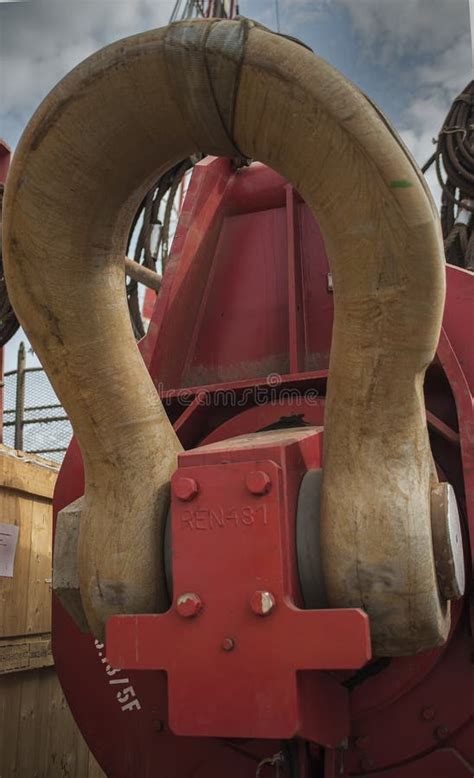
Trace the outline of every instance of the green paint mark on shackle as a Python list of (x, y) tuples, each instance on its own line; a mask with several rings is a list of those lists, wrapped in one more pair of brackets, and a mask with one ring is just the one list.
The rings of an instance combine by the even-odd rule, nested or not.
[(404, 179), (399, 179), (401, 180), (394, 180), (390, 182), (390, 188), (410, 188), (414, 185), (408, 180)]

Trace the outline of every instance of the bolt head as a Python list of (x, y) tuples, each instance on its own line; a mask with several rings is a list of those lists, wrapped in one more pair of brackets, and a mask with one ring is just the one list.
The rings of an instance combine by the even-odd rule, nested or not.
[(203, 608), (203, 604), (199, 596), (195, 593), (186, 593), (179, 596), (176, 601), (176, 610), (179, 615), (184, 618), (191, 618), (197, 616)]
[(222, 649), (227, 652), (232, 651), (235, 647), (235, 641), (231, 638), (226, 637), (223, 641), (222, 640), (221, 647)]
[(440, 726), (436, 728), (435, 733), (436, 737), (442, 740), (447, 738), (449, 734), (449, 729), (445, 726)]
[(271, 478), (265, 471), (259, 470), (254, 470), (246, 474), (246, 485), (249, 491), (253, 494), (259, 496), (263, 495), (269, 492), (271, 487)]
[(360, 750), (366, 750), (369, 745), (370, 740), (368, 736), (360, 736), (356, 738), (355, 743), (355, 747)]
[(276, 600), (272, 593), (267, 591), (257, 591), (252, 595), (250, 603), (253, 613), (259, 616), (268, 616), (274, 609), (276, 605)]
[(173, 493), (180, 501), (190, 501), (199, 493), (199, 486), (194, 478), (180, 476), (174, 479), (173, 482)]
[(427, 706), (422, 709), (421, 713), (422, 719), (426, 721), (430, 721), (433, 720), (436, 714), (435, 708), (431, 706)]

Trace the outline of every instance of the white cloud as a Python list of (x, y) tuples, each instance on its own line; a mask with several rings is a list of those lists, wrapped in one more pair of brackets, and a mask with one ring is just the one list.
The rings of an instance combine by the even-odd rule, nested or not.
[[(380, 69), (380, 78), (385, 80), (388, 71), (397, 77), (406, 93), (405, 107), (396, 123), (418, 162), (422, 164), (432, 153), (431, 137), (437, 133), (455, 95), (469, 81), (471, 67), (469, 33), (468, 0), (278, 0), (281, 31), (296, 32), (303, 27), (317, 31), (318, 20), (338, 9), (345, 9), (359, 43), (361, 57)], [(142, 30), (167, 23), (175, 0), (33, 0), (29, 2), (0, 4), (0, 133), (14, 145), (26, 122), (41, 100), (62, 76), (83, 59), (107, 43)], [(276, 24), (275, 0), (240, 0), (240, 10), (274, 29)]]
[[(373, 65), (391, 69), (402, 76), (406, 95), (406, 104), (398, 123), (401, 136), (419, 164), (424, 164), (433, 152), (432, 138), (437, 135), (454, 98), (472, 78), (471, 52), (468, 0), (333, 0), (348, 12), (364, 56)], [(426, 176), (436, 199), (439, 202), (440, 188), (433, 170)]]
[[(414, 69), (413, 78), (417, 86), (417, 96), (409, 101), (403, 115), (402, 126), (402, 136), (418, 163), (422, 165), (429, 159), (434, 149), (432, 139), (438, 135), (453, 101), (470, 80), (469, 67), (471, 53), (469, 35), (467, 34), (457, 39), (455, 46), (449, 46), (433, 63), (421, 65)], [(427, 177), (436, 200), (439, 204), (441, 191), (433, 166)]]
[(460, 29), (460, 19), (465, 18), (465, 31), (469, 29), (468, 0), (335, 0), (336, 4), (346, 8), (350, 15), (356, 32), (360, 35), (368, 53), (378, 58), (390, 59), (416, 55), (442, 53), (457, 41)]
[(279, 11), (281, 26), (281, 32), (286, 32), (289, 28), (296, 29), (302, 26), (315, 25), (321, 17), (324, 12), (330, 8), (331, 0), (278, 0)]
[(277, 31), (277, 18), (280, 23), (280, 32), (284, 34), (295, 34), (303, 27), (314, 29), (324, 13), (330, 10), (333, 0), (240, 0), (239, 5), (240, 14), (256, 20), (273, 31)]
[(0, 7), (0, 133), (14, 144), (29, 117), (53, 86), (76, 65), (95, 51), (110, 42), (147, 29), (162, 26), (168, 22), (175, 0), (102, 0), (96, 3), (89, 0), (34, 0), (34, 2), (8, 4)]
[(421, 83), (443, 88), (453, 93), (465, 86), (469, 77), (469, 68), (471, 56), (471, 45), (469, 32), (465, 32), (463, 36), (455, 38), (454, 45), (449, 46), (431, 62), (418, 67), (415, 72), (415, 76)]

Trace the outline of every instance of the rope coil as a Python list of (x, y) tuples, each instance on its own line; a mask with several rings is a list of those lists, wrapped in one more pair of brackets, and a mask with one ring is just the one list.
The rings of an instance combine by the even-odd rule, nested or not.
[[(447, 262), (474, 271), (474, 232), (473, 228), (474, 198), (474, 81), (471, 81), (463, 91), (455, 98), (439, 133), (435, 152), (422, 169), (424, 173), (434, 161), (437, 178), (442, 189), (441, 220)], [(443, 168), (446, 178), (443, 177)]]

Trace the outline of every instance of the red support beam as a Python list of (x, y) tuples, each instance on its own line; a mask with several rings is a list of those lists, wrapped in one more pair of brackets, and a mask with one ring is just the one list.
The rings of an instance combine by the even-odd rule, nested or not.
[(290, 373), (298, 373), (304, 370), (305, 349), (302, 280), (301, 259), (299, 247), (299, 234), (297, 204), (293, 187), (289, 183), (286, 188), (287, 238), (288, 266), (288, 299), (289, 321), (289, 357)]

